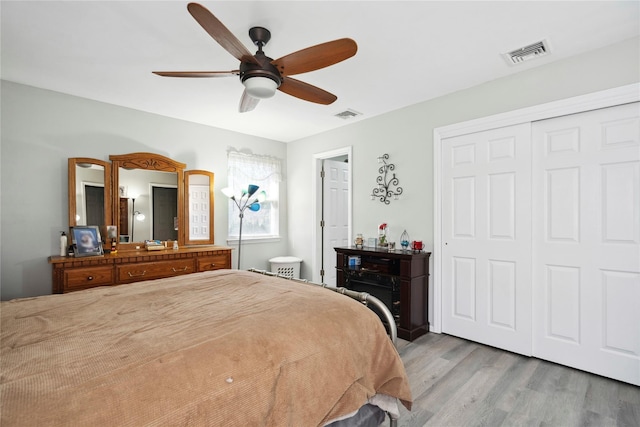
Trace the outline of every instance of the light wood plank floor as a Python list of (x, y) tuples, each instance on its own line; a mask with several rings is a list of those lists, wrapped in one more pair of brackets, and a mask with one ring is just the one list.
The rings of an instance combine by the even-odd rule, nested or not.
[(602, 377), (534, 358), (530, 358), (448, 335), (430, 333), (412, 342), (399, 340), (398, 349), (409, 376), (414, 401), (411, 413), (402, 407), (398, 426), (551, 426), (555, 427), (588, 426), (640, 426), (640, 387)]

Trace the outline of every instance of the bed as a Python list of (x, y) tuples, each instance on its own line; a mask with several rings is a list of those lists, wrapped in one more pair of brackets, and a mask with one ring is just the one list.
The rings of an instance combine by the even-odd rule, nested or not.
[(150, 426), (183, 425), (322, 426), (332, 422), (341, 423), (372, 402), (379, 406), (399, 404), (411, 408), (411, 390), (402, 363), (378, 316), (361, 303), (318, 286), (245, 271), (220, 270), (124, 285), (97, 288), (71, 293), (1, 302), (0, 368), (1, 425), (49, 426), (86, 425)]

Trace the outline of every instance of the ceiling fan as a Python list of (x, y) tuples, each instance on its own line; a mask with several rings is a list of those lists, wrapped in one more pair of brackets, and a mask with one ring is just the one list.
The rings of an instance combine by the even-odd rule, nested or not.
[(240, 101), (239, 112), (253, 111), (260, 99), (271, 98), (275, 93), (276, 89), (295, 97), (315, 103), (327, 105), (332, 103), (338, 98), (329, 92), (299, 80), (291, 78), (290, 76), (324, 68), (347, 59), (355, 55), (357, 51), (357, 45), (352, 39), (344, 38), (309, 47), (274, 60), (266, 56), (262, 49), (272, 37), (270, 31), (262, 27), (254, 27), (249, 30), (249, 36), (258, 49), (254, 56), (245, 47), (208, 9), (197, 3), (189, 3), (187, 8), (190, 13), (209, 35), (240, 62), (240, 69), (227, 71), (153, 71), (154, 74), (167, 77), (224, 77), (238, 75), (245, 88)]

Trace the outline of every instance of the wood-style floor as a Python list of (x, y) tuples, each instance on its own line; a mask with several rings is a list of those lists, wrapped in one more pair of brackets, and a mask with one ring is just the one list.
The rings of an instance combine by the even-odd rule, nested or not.
[(640, 387), (602, 377), (534, 358), (530, 358), (448, 335), (430, 333), (412, 342), (399, 340), (398, 348), (410, 380), (414, 402), (411, 413), (402, 407), (398, 426), (550, 426), (556, 427), (585, 426), (640, 426)]

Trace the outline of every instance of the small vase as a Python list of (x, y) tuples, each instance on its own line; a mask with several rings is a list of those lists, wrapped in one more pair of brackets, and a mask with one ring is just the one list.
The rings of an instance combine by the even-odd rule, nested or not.
[(387, 243), (388, 227), (384, 227), (383, 229), (379, 229), (378, 232), (378, 245), (382, 247), (387, 247)]
[(410, 242), (410, 239), (408, 234), (406, 230), (404, 230), (400, 237), (400, 244), (402, 248), (402, 250), (407, 250), (409, 246)]

